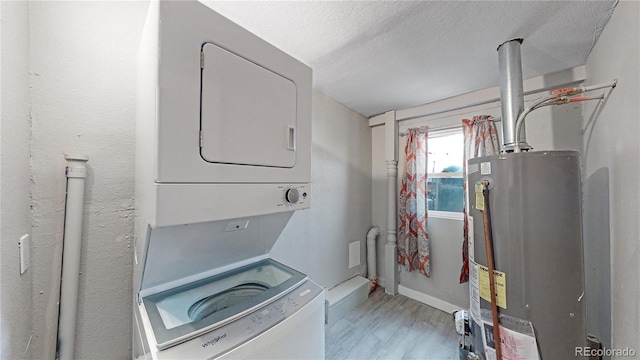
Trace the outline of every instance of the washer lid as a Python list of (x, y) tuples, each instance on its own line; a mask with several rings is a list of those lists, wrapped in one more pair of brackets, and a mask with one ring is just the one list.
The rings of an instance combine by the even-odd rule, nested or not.
[(298, 286), (307, 279), (306, 275), (270, 259), (266, 259), (258, 262), (142, 298), (151, 325), (158, 349), (164, 349), (182, 342), (230, 322), (274, 301)]
[(261, 258), (265, 259), (294, 212), (283, 212), (258, 216), (209, 222), (152, 228), (147, 228), (147, 238), (138, 298), (162, 291), (226, 271), (231, 265), (236, 266), (249, 263)]

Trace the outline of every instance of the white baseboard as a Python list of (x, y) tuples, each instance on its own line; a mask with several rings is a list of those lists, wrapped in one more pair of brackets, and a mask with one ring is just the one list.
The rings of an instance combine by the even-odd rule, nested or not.
[(452, 304), (434, 297), (417, 291), (406, 287), (402, 285), (398, 285), (398, 293), (425, 304), (450, 314), (454, 312), (453, 311), (461, 309), (461, 307)]

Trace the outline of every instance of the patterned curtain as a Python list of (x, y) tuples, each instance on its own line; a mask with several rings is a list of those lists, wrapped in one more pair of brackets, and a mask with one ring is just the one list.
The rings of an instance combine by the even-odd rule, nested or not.
[(399, 198), (398, 256), (398, 263), (404, 266), (409, 272), (418, 269), (425, 277), (430, 277), (429, 237), (427, 231), (427, 202), (428, 196), (427, 173), (427, 145), (428, 131), (426, 127), (409, 129), (405, 150), (405, 168)]
[(479, 116), (474, 116), (472, 120), (466, 119), (462, 120), (464, 139), (463, 185), (464, 206), (463, 211), (464, 215), (462, 255), (463, 263), (459, 280), (461, 284), (469, 280), (468, 238), (468, 231), (469, 233), (467, 206), (466, 202), (467, 196), (467, 160), (472, 158), (486, 156), (494, 155), (499, 153), (499, 145), (497, 137), (497, 132), (492, 118), (486, 114)]

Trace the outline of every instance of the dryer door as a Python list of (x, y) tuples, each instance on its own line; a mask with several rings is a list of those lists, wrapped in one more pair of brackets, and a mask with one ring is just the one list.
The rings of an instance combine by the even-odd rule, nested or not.
[(296, 161), (296, 84), (290, 80), (240, 56), (211, 43), (205, 43), (202, 48), (201, 115), (200, 155), (206, 162), (230, 164), (290, 168), (294, 166)]

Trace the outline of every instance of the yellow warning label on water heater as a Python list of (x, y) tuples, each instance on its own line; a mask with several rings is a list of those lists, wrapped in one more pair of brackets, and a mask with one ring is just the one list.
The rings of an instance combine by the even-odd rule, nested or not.
[(483, 187), (482, 183), (478, 180), (475, 184), (475, 196), (476, 194), (475, 203), (475, 207), (477, 210), (484, 211), (484, 204)]
[[(507, 309), (506, 290), (506, 273), (494, 270), (494, 274), (496, 290), (497, 300), (497, 305), (503, 309)], [(478, 268), (479, 286), (480, 297), (485, 300), (491, 302), (490, 290), (489, 277), (489, 269), (482, 265), (478, 264)]]

